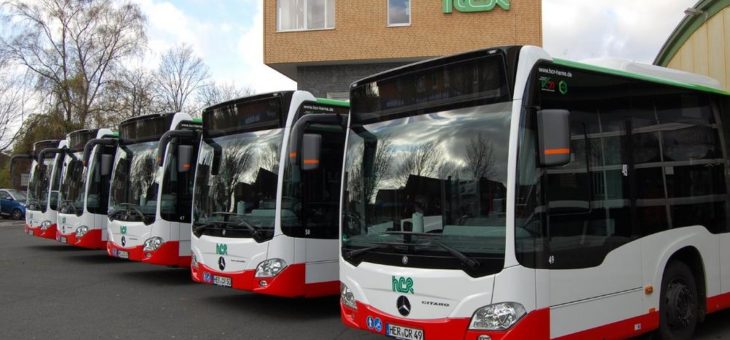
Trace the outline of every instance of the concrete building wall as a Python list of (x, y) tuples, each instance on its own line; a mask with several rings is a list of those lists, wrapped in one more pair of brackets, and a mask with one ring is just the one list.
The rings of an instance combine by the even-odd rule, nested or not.
[(405, 63), (380, 63), (376, 64), (352, 64), (336, 65), (314, 66), (304, 66), (297, 68), (298, 89), (311, 92), (314, 96), (325, 98), (331, 97), (337, 99), (348, 99), (345, 96), (337, 98), (331, 94), (342, 94), (346, 95), (350, 85), (355, 81), (380, 72), (403, 65)]

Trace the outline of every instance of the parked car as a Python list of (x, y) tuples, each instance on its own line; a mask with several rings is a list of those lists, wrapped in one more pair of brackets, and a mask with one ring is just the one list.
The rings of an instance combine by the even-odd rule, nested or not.
[(12, 218), (17, 220), (25, 218), (26, 206), (26, 197), (25, 193), (18, 191), (14, 189), (0, 189), (0, 215), (4, 216), (8, 216)]

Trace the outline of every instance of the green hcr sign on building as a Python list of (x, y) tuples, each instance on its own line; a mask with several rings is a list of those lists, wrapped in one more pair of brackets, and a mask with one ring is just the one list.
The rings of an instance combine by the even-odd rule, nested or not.
[(463, 13), (482, 12), (492, 11), (496, 7), (498, 6), (504, 10), (510, 10), (510, 0), (442, 0), (442, 5), (443, 13), (452, 13), (454, 8), (458, 11)]

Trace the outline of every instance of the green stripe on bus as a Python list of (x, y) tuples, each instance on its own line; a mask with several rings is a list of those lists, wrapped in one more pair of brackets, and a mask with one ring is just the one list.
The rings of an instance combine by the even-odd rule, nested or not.
[(553, 61), (554, 64), (563, 66), (609, 74), (624, 77), (658, 83), (677, 87), (681, 87), (699, 91), (729, 96), (730, 92), (725, 91), (720, 89), (702, 85), (678, 81), (664, 78), (629, 72), (593, 65), (555, 58)]
[(318, 98), (317, 97), (316, 102), (320, 104), (332, 105), (336, 106), (347, 107), (349, 108), (349, 101), (339, 100), (324, 98)]

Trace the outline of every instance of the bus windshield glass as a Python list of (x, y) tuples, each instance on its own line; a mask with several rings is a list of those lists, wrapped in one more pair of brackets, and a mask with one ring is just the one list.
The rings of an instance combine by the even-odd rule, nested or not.
[(245, 238), (252, 237), (259, 242), (273, 237), (274, 224), (276, 212), (276, 198), (280, 157), (284, 131), (282, 127), (282, 113), (286, 105), (282, 105), (282, 98), (275, 94), (243, 99), (227, 103), (207, 109), (203, 114), (203, 138), (201, 143), (195, 182), (194, 213), (193, 233), (198, 237), (204, 235)]
[[(364, 114), (353, 109), (345, 162), (345, 188), (343, 201), (342, 255), (344, 259), (356, 265), (362, 261), (391, 265), (422, 268), (463, 269), (471, 276), (492, 275), (502, 269), (505, 249), (507, 162), (512, 105), (504, 88), (504, 67), (488, 58), (481, 61), (435, 68), (408, 75), (413, 82), (399, 84), (401, 98), (393, 94), (387, 103), (381, 97), (384, 84), (367, 84), (369, 95), (353, 88), (353, 94), (368, 97), (353, 101), (353, 108), (360, 108)], [(428, 93), (419, 94), (419, 81), (431, 81), (423, 88), (438, 91), (429, 97)], [(447, 84), (448, 79), (475, 84), (471, 88), (462, 84)], [(407, 98), (411, 94), (420, 98)]]
[[(217, 137), (205, 140), (201, 143), (198, 168), (196, 178), (194, 220), (196, 226), (226, 223), (225, 229), (222, 225), (201, 230), (200, 234), (233, 237), (252, 237), (254, 233), (251, 227), (255, 228), (257, 232), (273, 236), (273, 231), (276, 207), (276, 197), (280, 150), (283, 138), (283, 129), (271, 129)], [(219, 158), (218, 173), (212, 171), (214, 158)]]
[(155, 160), (159, 140), (126, 145), (120, 144), (121, 149), (116, 156), (116, 163), (112, 181), (110, 200), (110, 217), (127, 221), (143, 221), (147, 223), (152, 223), (156, 215), (157, 199), (159, 183), (157, 173), (158, 167)]
[(82, 152), (76, 152), (67, 165), (61, 185), (61, 193), (62, 201), (60, 205), (60, 212), (63, 213), (80, 215), (83, 211), (84, 191), (86, 175), (86, 171), (81, 159), (83, 157)]
[(44, 167), (42, 168), (36, 165), (30, 182), (29, 184), (27, 209), (45, 212), (48, 203), (49, 189), (51, 178), (50, 178), (54, 161), (54, 158), (45, 158), (43, 161)]

